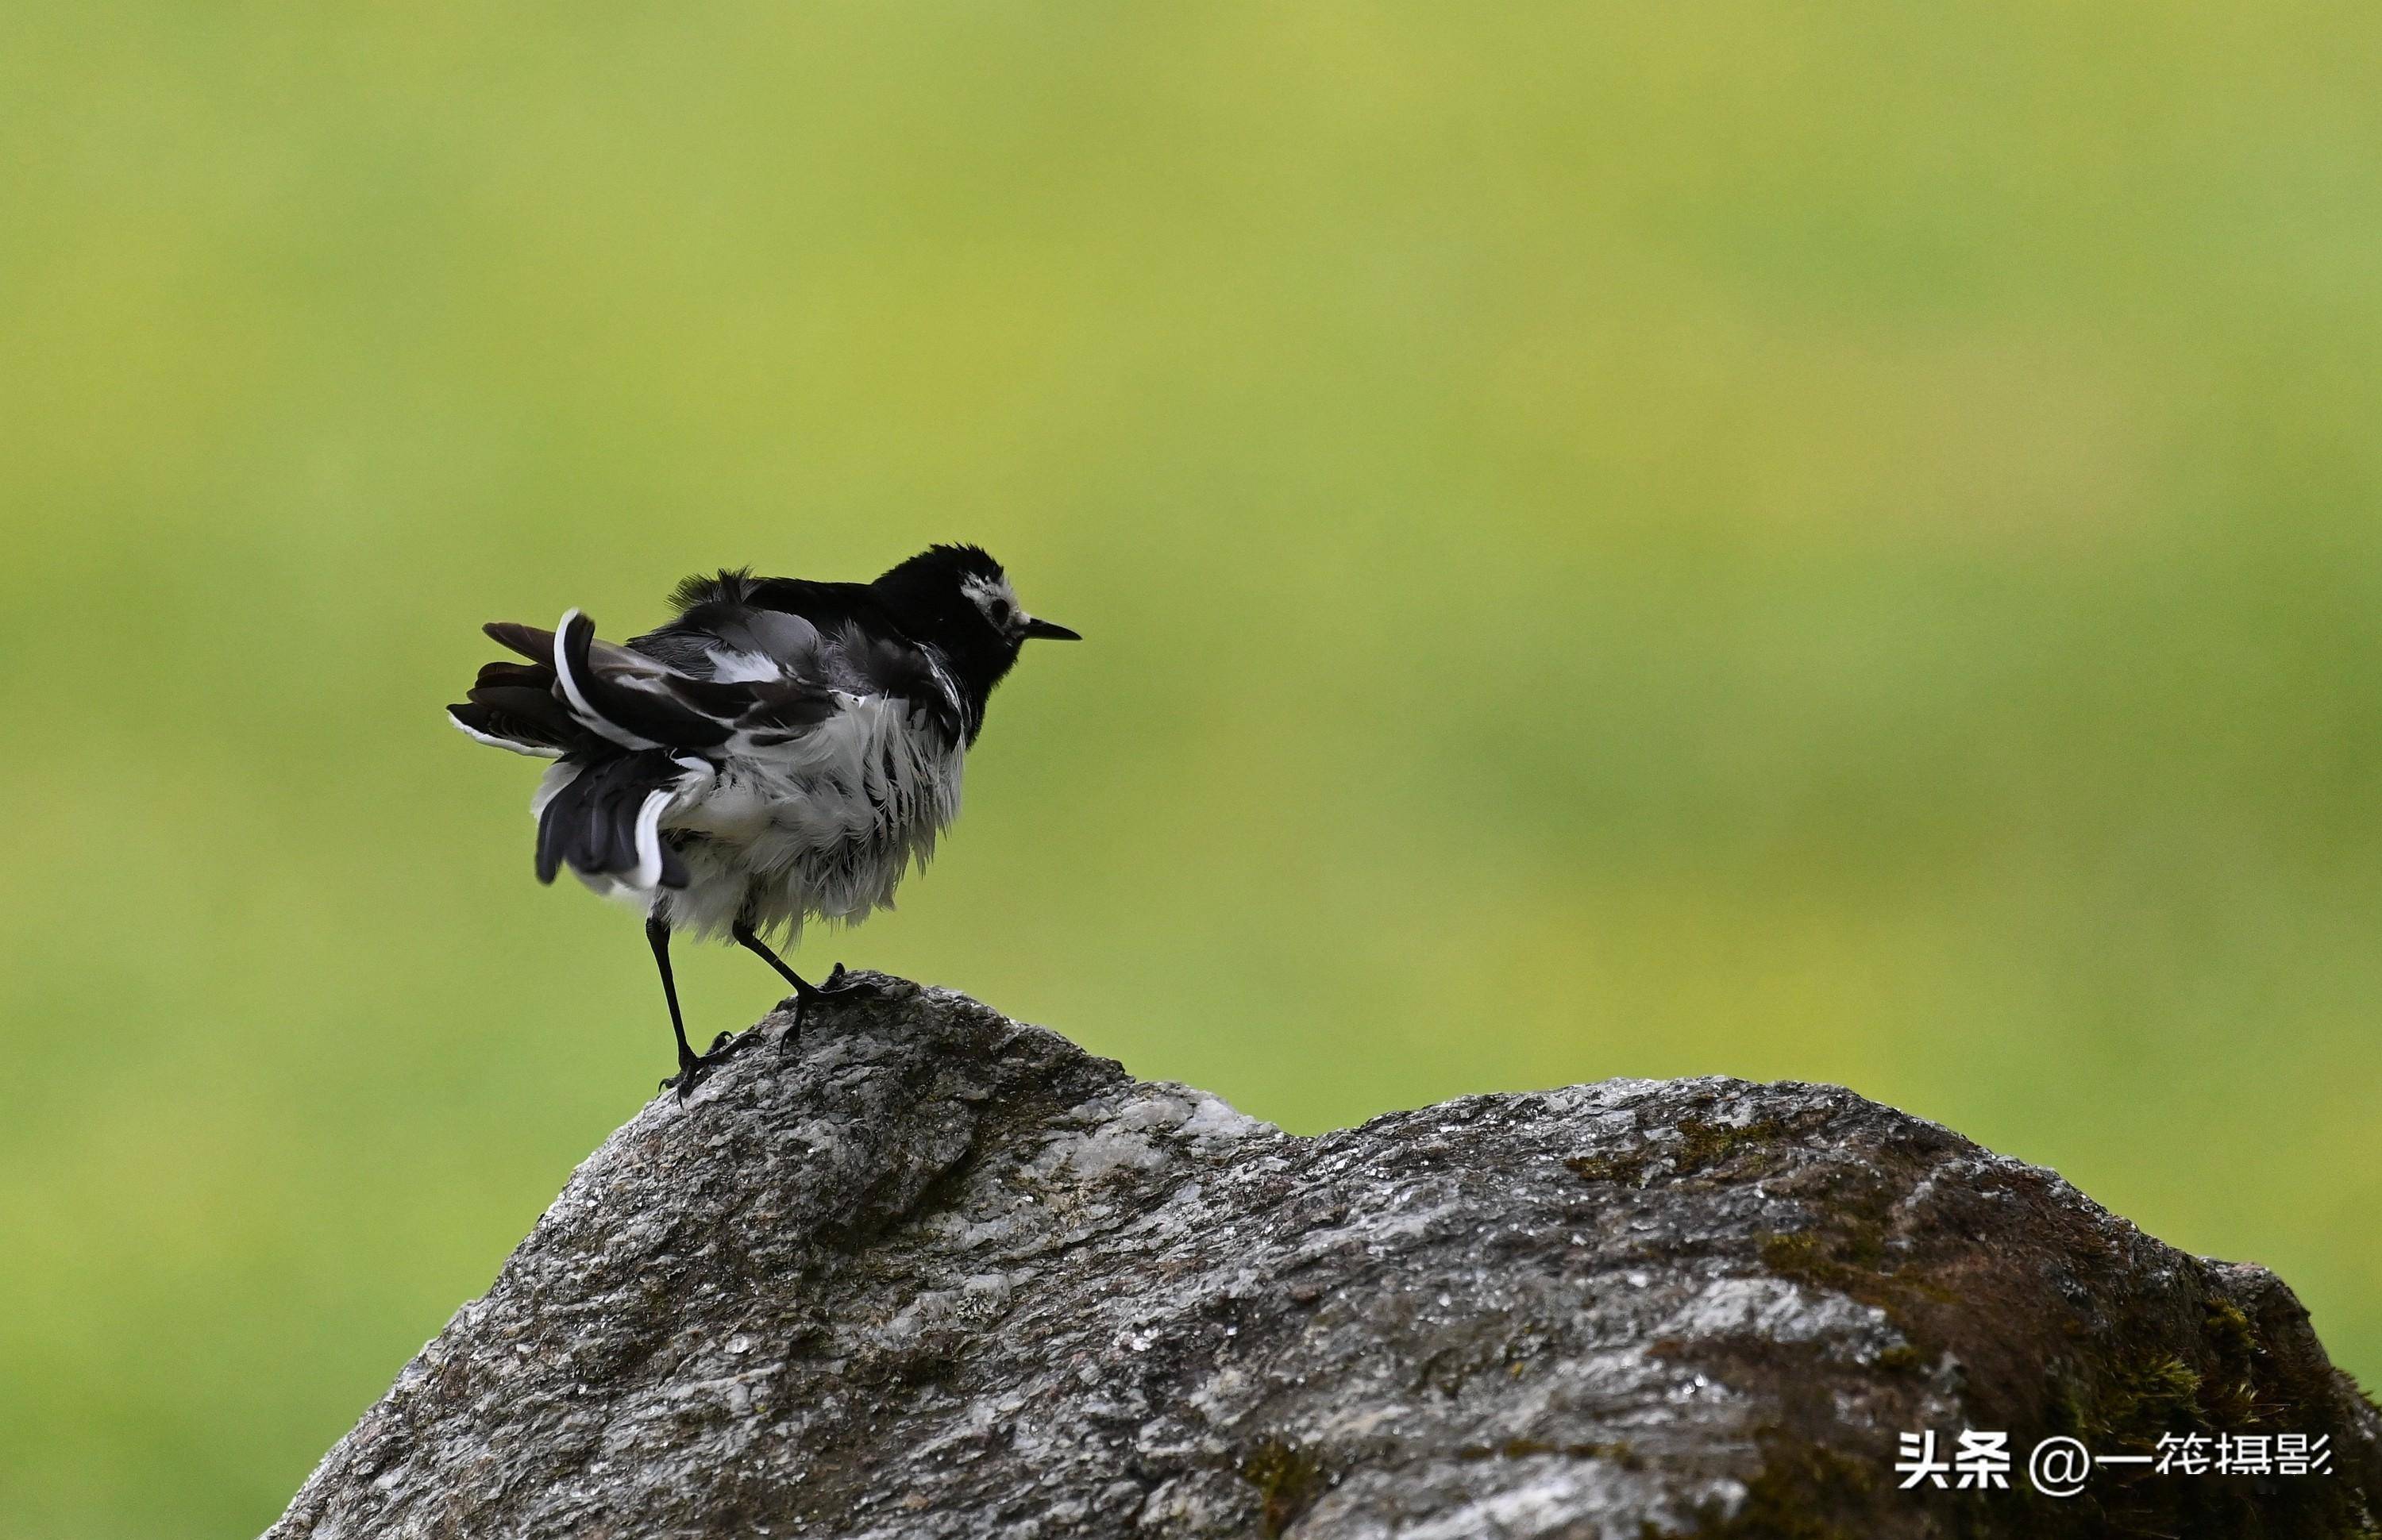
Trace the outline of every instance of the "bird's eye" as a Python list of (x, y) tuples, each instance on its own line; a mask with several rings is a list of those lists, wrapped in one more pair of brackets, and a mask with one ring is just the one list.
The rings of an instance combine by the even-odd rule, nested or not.
[(997, 626), (1007, 627), (1013, 616), (1013, 607), (1007, 600), (995, 600), (990, 606), (990, 617)]

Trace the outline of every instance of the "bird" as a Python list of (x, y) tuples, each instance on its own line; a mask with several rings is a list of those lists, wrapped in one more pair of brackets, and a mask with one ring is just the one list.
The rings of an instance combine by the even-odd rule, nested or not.
[(983, 727), (988, 701), (1030, 640), (1081, 641), (1080, 633), (1026, 612), (998, 561), (978, 545), (942, 543), (865, 582), (755, 577), (745, 568), (688, 577), (669, 595), (673, 619), (620, 645), (600, 641), (591, 617), (572, 607), (551, 631), (515, 622), (488, 623), (484, 633), (522, 660), (484, 665), (463, 702), (447, 707), (451, 724), (482, 744), (550, 760), (533, 798), (536, 878), (547, 885), (566, 867), (590, 888), (641, 910), (675, 1039), (678, 1071), (660, 1083), (684, 1100), (733, 1047), (724, 1032), (700, 1055), (689, 1045), (669, 950), (674, 935), (733, 942), (761, 958), (795, 990), (795, 1011), (780, 1051), (792, 1051), (807, 1011), (858, 986), (840, 964), (818, 984), (803, 979), (768, 944), (774, 935), (790, 950), (808, 920), (854, 923), (888, 907), (906, 873), (926, 863), (959, 811), (964, 760)]

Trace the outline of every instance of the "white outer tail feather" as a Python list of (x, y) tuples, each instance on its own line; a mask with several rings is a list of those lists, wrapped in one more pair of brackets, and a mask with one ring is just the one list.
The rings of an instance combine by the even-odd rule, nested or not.
[(649, 892), (658, 886), (663, 869), (663, 853), (658, 833), (659, 820), (676, 794), (675, 789), (665, 788), (650, 792), (642, 806), (635, 824), (634, 836), (640, 862), (635, 870), (622, 880), (630, 886), (642, 892)]

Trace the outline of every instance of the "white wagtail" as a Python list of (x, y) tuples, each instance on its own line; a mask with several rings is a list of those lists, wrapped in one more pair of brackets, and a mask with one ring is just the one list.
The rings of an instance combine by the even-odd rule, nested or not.
[(485, 632), (529, 663), (488, 663), (450, 719), (476, 741), (553, 760), (534, 797), (537, 877), (547, 883), (566, 865), (589, 886), (642, 909), (676, 1038), (679, 1073), (663, 1082), (685, 1099), (730, 1037), (695, 1055), (685, 1034), (668, 952), (673, 931), (732, 939), (767, 961), (797, 992), (791, 1047), (807, 1005), (848, 988), (841, 965), (819, 986), (801, 979), (763, 939), (778, 932), (791, 944), (808, 917), (855, 923), (890, 900), (911, 865), (924, 863), (959, 808), (964, 755), (978, 735), (988, 697), (1029, 639), (1080, 640), (1077, 632), (1026, 614), (993, 557), (972, 545), (936, 545), (866, 583), (755, 578), (743, 569), (686, 579), (671, 595), (676, 619), (621, 646), (596, 641), (594, 622), (572, 608), (554, 631), (495, 622)]

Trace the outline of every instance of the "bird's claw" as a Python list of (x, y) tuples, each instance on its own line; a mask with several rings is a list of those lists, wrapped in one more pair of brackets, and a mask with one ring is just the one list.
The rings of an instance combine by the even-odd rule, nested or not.
[(689, 1098), (697, 1085), (723, 1062), (748, 1045), (753, 1039), (724, 1031), (716, 1036), (708, 1050), (700, 1056), (682, 1053), (679, 1072), (659, 1082), (659, 1089), (676, 1088), (681, 1105)]
[(705, 1057), (690, 1056), (681, 1059), (679, 1072), (660, 1081), (657, 1089), (676, 1089), (678, 1101), (683, 1106), (710, 1068)]
[(802, 1028), (809, 1011), (814, 1006), (827, 1003), (847, 995), (861, 992), (868, 987), (867, 982), (848, 974), (844, 965), (838, 961), (825, 979), (816, 985), (796, 980), (796, 994), (792, 997), (793, 1020), (780, 1040), (780, 1054), (791, 1055), (798, 1045)]

